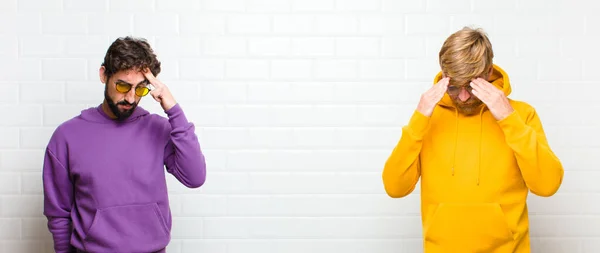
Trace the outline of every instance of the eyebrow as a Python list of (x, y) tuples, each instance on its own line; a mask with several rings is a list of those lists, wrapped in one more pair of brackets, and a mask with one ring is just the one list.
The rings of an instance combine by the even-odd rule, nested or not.
[[(116, 83), (123, 83), (128, 84), (132, 86), (134, 86), (134, 85), (123, 80), (119, 79), (114, 82)], [(150, 82), (146, 79), (144, 79), (144, 80), (138, 83), (137, 85), (143, 84), (147, 84)]]

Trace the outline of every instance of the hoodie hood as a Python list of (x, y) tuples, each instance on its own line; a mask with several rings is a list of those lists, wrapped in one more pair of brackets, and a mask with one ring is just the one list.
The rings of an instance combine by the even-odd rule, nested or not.
[[(489, 82), (499, 89), (503, 91), (506, 96), (509, 96), (511, 93), (511, 87), (508, 75), (504, 70), (497, 65), (493, 64), (493, 70)], [(454, 108), (455, 106), (450, 97), (447, 93), (446, 93), (439, 103), (442, 106), (447, 107)], [(441, 71), (435, 76), (433, 84), (435, 85), (438, 82), (443, 78), (443, 74)]]
[(131, 122), (149, 114), (149, 112), (143, 108), (138, 104), (133, 113), (128, 118), (121, 122), (116, 121), (116, 120), (111, 118), (104, 112), (102, 108), (102, 103), (100, 105), (86, 109), (82, 111), (80, 117), (84, 120), (97, 123), (114, 123), (121, 124)]

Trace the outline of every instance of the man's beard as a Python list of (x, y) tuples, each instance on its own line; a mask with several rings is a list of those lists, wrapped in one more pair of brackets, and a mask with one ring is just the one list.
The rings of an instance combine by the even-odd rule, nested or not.
[(483, 103), (482, 101), (474, 97), (473, 97), (464, 102), (461, 102), (461, 101), (457, 99), (459, 98), (453, 99), (453, 101), (456, 107), (459, 112), (466, 116), (471, 116), (475, 115), (479, 113), (482, 105)]
[[(118, 121), (122, 121), (128, 118), (128, 117), (132, 115), (137, 106), (137, 103), (129, 103), (125, 100), (116, 103), (108, 96), (107, 87), (105, 87), (105, 91), (104, 95), (108, 105), (112, 113), (116, 116), (116, 120)], [(123, 112), (119, 111), (118, 105), (129, 105), (132, 107), (131, 108)]]

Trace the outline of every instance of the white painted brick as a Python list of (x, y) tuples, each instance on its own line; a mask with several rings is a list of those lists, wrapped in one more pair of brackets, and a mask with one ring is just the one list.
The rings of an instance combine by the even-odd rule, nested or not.
[(242, 83), (234, 82), (203, 82), (199, 91), (200, 103), (244, 103), (247, 99), (247, 88), (246, 84)]
[(296, 38), (292, 39), (292, 54), (295, 56), (315, 57), (318, 56), (331, 56), (335, 54), (335, 39), (328, 37), (306, 37), (304, 38)]
[[(39, 1), (37, 0), (20, 0), (16, 3), (18, 3), (18, 12), (36, 12), (43, 11), (52, 12), (61, 11), (63, 7), (62, 5), (62, 1), (58, 0)], [(29, 16), (32, 13), (28, 13)]]
[(227, 32), (235, 34), (265, 34), (271, 31), (272, 22), (272, 18), (268, 16), (264, 15), (256, 14), (239, 14), (241, 15), (230, 16), (227, 20)]
[(316, 32), (323, 35), (334, 35), (349, 34), (353, 34), (357, 33), (359, 26), (359, 22), (357, 17), (352, 15), (317, 15), (316, 17), (315, 24)]
[(273, 17), (273, 31), (278, 34), (309, 34), (315, 32), (315, 20), (314, 16), (306, 15), (293, 14), (291, 15), (277, 15)]
[[(434, 76), (441, 71), (438, 60), (407, 59), (406, 62), (406, 80), (416, 80), (426, 82), (430, 82), (433, 84)], [(423, 92), (427, 91), (425, 89)]]
[(425, 41), (423, 38), (419, 37), (392, 36), (394, 37), (385, 37), (382, 42), (382, 55), (385, 57), (400, 57), (415, 58), (424, 57), (426, 52), (425, 47)]
[(213, 59), (181, 59), (179, 65), (180, 65), (179, 69), (180, 71), (179, 75), (181, 79), (186, 80), (209, 79), (223, 79), (225, 72), (225, 63), (223, 60)]
[[(43, 149), (47, 144), (54, 130), (53, 128), (35, 128), (21, 127), (20, 132), (20, 147), (24, 148), (28, 148)], [(18, 138), (19, 134), (16, 135)]]
[(335, 0), (292, 0), (292, 10), (295, 12), (304, 12), (325, 11), (330, 11), (334, 9), (335, 4)]
[(317, 60), (315, 64), (315, 77), (319, 79), (347, 79), (356, 78), (358, 75), (358, 62), (355, 60)]
[(249, 103), (265, 104), (278, 103), (276, 104), (284, 103), (292, 98), (292, 89), (290, 84), (286, 83), (268, 82), (270, 83), (252, 83), (248, 84), (247, 98)]
[(123, 2), (124, 1), (113, 0), (109, 0), (109, 10), (111, 13), (114, 12), (149, 12), (154, 10), (155, 8), (154, 4), (151, 4), (146, 1), (142, 0), (134, 0)]
[(517, 41), (518, 45), (518, 57), (549, 57), (551, 55), (560, 55), (560, 41), (556, 37), (552, 36), (530, 36), (528, 37), (522, 37)]
[(249, 12), (289, 12), (291, 8), (291, 0), (246, 0), (246, 11)]
[(312, 77), (313, 61), (311, 60), (275, 60), (271, 62), (271, 79), (283, 79), (287, 80), (302, 79), (307, 79)]
[(209, 13), (205, 15), (185, 14), (179, 15), (180, 32), (182, 35), (191, 34), (220, 34), (224, 33), (226, 25), (225, 24), (225, 15)]
[(4, 105), (3, 108), (3, 117), (11, 120), (4, 120), (0, 121), (0, 127), (16, 127), (37, 126), (41, 126), (42, 120), (42, 109), (40, 105)]
[(336, 0), (336, 9), (342, 11), (377, 11), (381, 10), (381, 1), (383, 0)]
[(545, 215), (530, 216), (530, 229), (532, 234), (536, 235), (536, 237), (600, 237), (600, 230), (594, 228), (600, 227), (600, 219), (595, 215), (590, 216), (574, 215), (551, 216)]
[(71, 82), (67, 82), (64, 89), (65, 95), (65, 101), (68, 103), (95, 103), (99, 104), (103, 99), (105, 85), (99, 81), (98, 71), (90, 73), (90, 77), (94, 77), (98, 79), (97, 81)]
[(336, 38), (336, 55), (346, 57), (376, 57), (380, 55), (381, 41), (379, 38), (365, 37), (351, 37), (347, 38)]
[[(480, 28), (487, 32), (489, 38), (489, 35), (494, 33), (494, 19), (488, 15), (482, 14), (478, 15), (469, 14), (465, 15), (455, 15), (451, 17), (451, 21), (450, 28), (451, 31), (457, 31), (463, 28), (463, 27)], [(464, 10), (457, 12), (464, 13)], [(489, 39), (492, 40), (492, 38)]]
[[(268, 149), (289, 148), (293, 148), (294, 142), (292, 134), (293, 129), (287, 128), (249, 128), (248, 131), (248, 148), (261, 148)], [(227, 159), (231, 161), (228, 164), (228, 169), (238, 163), (230, 159)]]
[(423, 12), (425, 11), (426, 1), (408, 1), (386, 0), (382, 0), (382, 8), (384, 12), (401, 13), (418, 13)]
[(19, 53), (19, 42), (16, 36), (0, 35), (0, 56), (4, 58), (9, 58), (16, 59)]
[[(12, 24), (10, 25), (4, 25), (0, 26), (0, 34), (23, 35), (39, 35), (41, 32), (41, 15), (34, 13), (21, 13), (15, 14), (0, 15), (0, 24)], [(51, 1), (48, 1), (44, 3), (51, 3)], [(34, 6), (43, 6), (37, 4)], [(23, 3), (21, 1), (19, 4)]]
[(4, 8), (0, 9), (0, 13), (13, 13), (17, 12), (17, 0), (4, 0), (2, 3)]
[(247, 59), (239, 60), (227, 60), (225, 63), (225, 77), (233, 79), (264, 79), (268, 78), (269, 74), (269, 62), (265, 60), (253, 60)]
[(247, 43), (245, 37), (230, 37), (232, 36), (224, 37), (218, 37), (204, 37), (202, 43), (203, 41), (203, 54), (211, 56), (243, 56), (247, 54)]
[(0, 83), (0, 90), (2, 90), (4, 94), (3, 96), (0, 96), (0, 104), (17, 104), (19, 99), (19, 85), (17, 84), (17, 80), (12, 82)]
[(156, 0), (156, 11), (159, 12), (196, 12), (201, 11), (202, 7), (201, 3), (204, 1), (196, 0)]
[[(133, 14), (124, 12), (126, 13), (111, 13), (107, 15), (95, 13), (90, 13), (87, 17), (87, 30), (89, 34), (98, 35), (108, 35), (111, 37), (120, 37), (122, 36), (131, 35), (133, 31)], [(106, 44), (103, 51), (104, 53), (110, 44)], [(110, 42), (114, 41), (114, 39), (111, 39)]]
[(1, 173), (0, 174), (0, 194), (16, 194), (20, 193), (20, 189), (21, 177), (16, 173), (7, 173), (3, 172)]
[(236, 12), (241, 12), (245, 11), (246, 7), (245, 4), (246, 0), (205, 0), (203, 1), (204, 5), (204, 9), (208, 11), (221, 12), (219, 11)]
[[(37, 171), (42, 168), (43, 162), (43, 150), (6, 150), (0, 151), (2, 154), (2, 161), (0, 161), (0, 169), (4, 171), (29, 171), (33, 170)], [(36, 157), (40, 159), (32, 159)]]
[(57, 126), (68, 120), (81, 114), (81, 111), (87, 109), (88, 107), (81, 104), (68, 104), (66, 105), (46, 105), (44, 108), (43, 121), (43, 125), (47, 127)]
[(290, 55), (292, 44), (291, 39), (283, 37), (255, 37), (253, 38), (248, 38), (248, 53), (253, 56), (281, 56)]
[(161, 14), (154, 14), (150, 15), (146, 14), (135, 14), (133, 18), (133, 30), (136, 36), (147, 37), (159, 35), (168, 36), (173, 36), (179, 34), (179, 28), (178, 15), (173, 13), (165, 13)]
[(270, 121), (271, 114), (270, 114), (267, 106), (257, 105), (259, 106), (247, 105), (232, 105), (227, 107), (227, 126), (234, 126), (238, 127), (243, 126), (259, 126), (264, 125), (269, 123)]
[(190, 239), (184, 241), (182, 247), (182, 253), (195, 253), (200, 252), (223, 253), (233, 253), (231, 250), (231, 245), (237, 241), (221, 240), (204, 240), (206, 239), (198, 240), (194, 240)]
[(32, 103), (37, 104), (42, 103), (60, 103), (64, 101), (65, 94), (64, 89), (64, 84), (57, 82), (44, 82), (42, 83), (21, 83), (19, 92), (20, 96), (20, 101), (23, 103)]
[(22, 223), (22, 237), (25, 239), (31, 239), (50, 240), (52, 239), (51, 235), (48, 230), (47, 225), (47, 220), (44, 216), (39, 218), (31, 218), (23, 219), (21, 223)]
[(43, 193), (43, 189), (42, 178), (41, 178), (39, 173), (36, 173), (24, 172), (21, 177), (22, 179), (21, 183), (22, 191), (25, 194), (41, 194)]
[(0, 128), (0, 148), (18, 148), (19, 146), (19, 129), (15, 127), (16, 128)]
[(70, 36), (66, 41), (66, 54), (72, 56), (88, 56), (93, 57), (96, 59), (103, 59), (106, 52), (109, 46), (113, 41), (109, 41), (107, 36), (95, 35), (87, 35), (85, 36)]
[(505, 1), (474, 1), (472, 5), (473, 10), (478, 13), (489, 13), (490, 11), (497, 12), (506, 12), (515, 11), (517, 6), (517, 0), (509, 0)]
[(182, 36), (178, 37), (166, 36), (161, 36), (156, 38), (156, 42), (153, 48), (155, 52), (160, 58), (169, 57), (185, 57), (196, 56), (200, 55), (201, 51), (201, 40), (199, 36)]
[(21, 221), (18, 219), (12, 219), (0, 218), (0, 240), (16, 240), (20, 239), (21, 235)]
[(0, 211), (0, 216), (10, 218), (20, 217), (23, 218), (29, 218), (38, 217), (41, 213), (42, 208), (43, 204), (43, 196), (39, 195), (8, 195), (0, 197), (0, 202), (1, 206)]
[(186, 106), (186, 115), (189, 120), (194, 122), (197, 127), (208, 126), (225, 126), (226, 118), (225, 111), (226, 113), (225, 107), (217, 105), (213, 105), (211, 106)]
[(596, 239), (583, 239), (582, 250), (582, 252), (586, 253), (591, 252), (599, 252), (600, 250), (600, 241), (599, 241)]
[(0, 61), (0, 67), (3, 71), (0, 74), (0, 81), (37, 81), (41, 79), (41, 61), (37, 59), (14, 59), (2, 58)]
[(87, 61), (84, 59), (44, 59), (42, 62), (42, 76), (45, 80), (58, 81), (79, 81), (86, 80), (87, 72)]
[(171, 234), (173, 239), (198, 239), (204, 237), (203, 231), (205, 226), (203, 219), (199, 219), (194, 217), (174, 217), (172, 224), (172, 230)]
[(182, 215), (185, 216), (201, 217), (210, 216), (224, 216), (227, 212), (227, 199), (222, 196), (216, 195), (209, 196), (197, 195), (190, 195), (192, 194), (183, 196), (183, 201)]
[(56, 36), (20, 36), (20, 50), (19, 54), (23, 56), (43, 56), (48, 57), (55, 56), (53, 57), (59, 56), (65, 54), (66, 50), (66, 41), (64, 37)]
[(464, 13), (471, 13), (471, 0), (459, 0), (450, 2), (441, 0), (426, 0), (426, 10), (424, 10), (428, 13), (449, 13), (453, 14)]
[(405, 76), (405, 60), (364, 60), (360, 62), (360, 77), (368, 79), (393, 79), (391, 80), (403, 79)]
[(409, 35), (416, 35), (439, 34), (446, 34), (450, 35), (449, 30), (450, 17), (445, 15), (433, 14), (410, 14), (406, 16), (406, 33)]
[(183, 240), (178, 240), (174, 239), (176, 240), (171, 240), (167, 246), (166, 249), (167, 252), (172, 253), (170, 252), (177, 253), (181, 253), (182, 251), (182, 246)]
[(108, 9), (108, 0), (82, 0), (84, 1), (78, 0), (64, 0), (64, 9), (68, 11), (79, 12), (100, 12), (107, 11)]
[(85, 34), (87, 30), (86, 23), (86, 16), (82, 14), (42, 14), (42, 33), (51, 34)]
[(0, 250), (3, 252), (8, 252), (31, 253), (37, 253), (42, 252), (47, 253), (47, 251), (44, 251), (45, 247), (44, 243), (40, 241), (22, 240), (20, 241), (4, 241), (0, 243)]
[[(551, 253), (574, 252), (581, 252), (582, 244), (580, 239), (574, 238), (565, 239), (557, 238), (550, 238), (546, 239), (544, 238), (540, 238), (535, 245), (534, 253)], [(588, 252), (587, 250), (582, 252)]]
[(600, 62), (593, 60), (584, 60), (583, 64), (582, 62), (583, 68), (583, 75), (583, 80), (588, 81), (595, 81), (597, 77), (596, 76), (596, 70), (600, 68)]
[(370, 35), (405, 35), (405, 24), (406, 22), (404, 16), (392, 15), (371, 15), (369, 16), (362, 16), (359, 21), (359, 30), (361, 34)]

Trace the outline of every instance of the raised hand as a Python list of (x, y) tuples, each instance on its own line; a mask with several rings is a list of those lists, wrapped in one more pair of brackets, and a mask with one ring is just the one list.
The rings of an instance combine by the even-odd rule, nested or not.
[(177, 103), (174, 98), (167, 86), (155, 77), (149, 69), (142, 71), (142, 72), (150, 83), (155, 88), (149, 93), (155, 100), (161, 104), (162, 108), (166, 111), (172, 108)]
[(485, 103), (496, 120), (501, 120), (511, 114), (514, 110), (510, 104), (504, 92), (500, 90), (484, 79), (478, 78), (473, 80), (470, 84), (472, 88), (472, 93), (484, 103)]
[(420, 96), (421, 98), (417, 107), (417, 111), (428, 117), (432, 115), (434, 109), (437, 104), (443, 97), (447, 89), (449, 82), (450, 78), (447, 77), (442, 79), (428, 90)]

